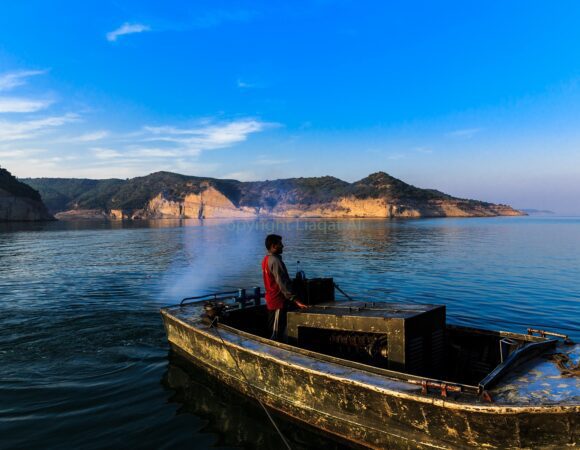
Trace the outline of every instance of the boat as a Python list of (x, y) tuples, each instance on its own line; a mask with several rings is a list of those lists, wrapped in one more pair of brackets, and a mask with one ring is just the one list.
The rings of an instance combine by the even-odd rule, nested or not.
[[(185, 358), (171, 352), (169, 355), (167, 369), (161, 381), (163, 386), (171, 393), (168, 401), (176, 406), (179, 414), (189, 413), (203, 420), (202, 429), (196, 429), (196, 434), (209, 435), (215, 439), (213, 443), (207, 442), (206, 447), (234, 448), (276, 449), (281, 447), (281, 439), (274, 427), (265, 425), (265, 415), (263, 410), (254, 400), (223, 384), (216, 378), (208, 374)], [(351, 447), (347, 442), (340, 442), (331, 438), (326, 434), (311, 427), (306, 427), (277, 414), (274, 419), (281, 432), (293, 450), (323, 449), (328, 450), (345, 450)], [(173, 441), (171, 447), (180, 448), (179, 442)]]
[[(445, 449), (489, 448), (502, 449), (551, 449), (574, 448), (580, 440), (580, 347), (563, 334), (530, 328), (523, 334), (447, 324), (445, 305), (354, 300), (329, 278), (311, 280), (299, 275), (293, 282), (309, 308), (288, 312), (287, 337), (284, 343), (270, 339), (266, 324), (266, 309), (260, 288), (242, 289), (183, 299), (179, 305), (162, 308), (161, 314), (172, 351), (228, 386), (257, 401), (267, 408), (358, 447), (366, 448)], [(343, 293), (347, 300), (336, 300), (335, 291)]]

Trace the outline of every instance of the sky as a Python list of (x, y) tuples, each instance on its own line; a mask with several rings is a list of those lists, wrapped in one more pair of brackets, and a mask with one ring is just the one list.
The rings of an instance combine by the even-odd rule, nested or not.
[(437, 189), (456, 196), (509, 204), (518, 208), (548, 209), (564, 215), (580, 215), (580, 1), (394, 2), (374, 1), (173, 1), (24, 1), (3, 2), (0, 8), (0, 165), (19, 177), (130, 178), (164, 170), (191, 175), (252, 180), (331, 175), (352, 182), (379, 170), (420, 187)]

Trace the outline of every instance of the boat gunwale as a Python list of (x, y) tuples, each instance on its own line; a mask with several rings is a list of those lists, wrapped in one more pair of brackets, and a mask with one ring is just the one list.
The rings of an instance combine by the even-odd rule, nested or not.
[[(238, 378), (230, 374), (225, 373), (219, 368), (189, 353), (175, 344), (171, 342), (171, 348), (179, 357), (184, 358), (189, 362), (198, 364), (212, 371), (219, 372), (234, 379), (239, 383), (244, 384), (248, 384), (243, 380)], [(420, 441), (420, 438), (414, 439), (409, 439), (409, 432), (406, 430), (405, 436), (401, 435), (395, 435), (392, 431), (388, 432), (389, 436), (405, 439), (407, 441), (411, 440), (416, 444), (436, 449), (449, 449), (450, 443), (445, 442), (438, 445), (430, 442)], [(374, 449), (379, 450), (385, 448), (376, 446), (357, 440), (353, 440), (353, 438), (325, 428), (316, 428), (329, 434), (360, 446), (366, 449)], [(272, 405), (268, 403), (268, 408), (273, 410), (292, 419), (312, 427), (316, 427), (288, 411)], [(341, 417), (340, 421), (370, 430), (383, 433), (385, 431), (376, 427), (355, 422), (347, 418)], [(307, 405), (301, 405), (301, 408), (327, 417), (336, 417), (323, 411), (318, 410)], [(230, 384), (227, 384), (233, 389), (236, 388)], [(456, 447), (459, 444), (453, 443)]]
[[(506, 371), (527, 361), (519, 359), (520, 355), (529, 353), (530, 349), (521, 349), (513, 353), (504, 362), (499, 364), (475, 385), (411, 374), (394, 370), (377, 367), (359, 362), (337, 357), (291, 345), (265, 338), (222, 323), (218, 322), (221, 327), (241, 336), (269, 345), (300, 354), (322, 361), (337, 364), (406, 382), (414, 384), (424, 382), (459, 387), (462, 393), (475, 396), (479, 396), (484, 391), (496, 384), (505, 375)], [(558, 342), (554, 339), (505, 331), (501, 331), (446, 324), (446, 328), (473, 334), (488, 335), (496, 335), (502, 338), (513, 338), (536, 344), (554, 345)], [(254, 304), (232, 311), (244, 310), (262, 307)], [(200, 306), (195, 304), (175, 306), (181, 308), (188, 306)]]
[[(200, 309), (199, 305), (186, 305), (161, 308), (161, 314), (180, 324), (195, 333), (201, 334), (215, 341), (220, 345), (227, 345), (238, 350), (252, 354), (260, 358), (268, 359), (280, 365), (290, 367), (298, 367), (305, 371), (315, 373), (342, 382), (346, 382), (396, 397), (447, 408), (480, 413), (497, 414), (544, 413), (551, 414), (580, 413), (580, 404), (520, 405), (508, 405), (489, 403), (482, 404), (462, 402), (447, 398), (441, 398), (406, 392), (372, 384), (356, 379), (345, 377), (300, 365), (293, 364), (272, 354), (247, 347), (230, 339), (226, 340), (221, 333), (211, 332), (211, 328), (205, 325), (206, 329), (195, 325), (201, 325), (201, 316), (194, 318), (195, 322), (189, 322), (169, 313), (173, 309), (182, 309), (188, 306)], [(227, 333), (254, 341), (266, 346), (275, 348), (292, 353), (297, 353), (304, 357), (319, 361), (325, 364), (334, 364), (340, 366), (345, 366), (342, 359), (336, 358), (337, 362), (321, 360), (315, 356), (322, 355), (313, 351), (313, 355), (303, 354), (297, 351), (297, 347), (273, 341), (221, 324), (221, 328)], [(359, 368), (346, 366), (357, 371), (377, 376), (386, 376), (366, 369), (370, 368), (377, 370), (385, 370), (357, 363), (364, 367)], [(394, 381), (411, 384), (406, 380), (395, 379)], [(306, 352), (311, 352), (304, 349), (299, 349)], [(459, 328), (470, 329), (467, 327), (457, 327)], [(489, 331), (493, 333), (499, 333), (496, 331)]]

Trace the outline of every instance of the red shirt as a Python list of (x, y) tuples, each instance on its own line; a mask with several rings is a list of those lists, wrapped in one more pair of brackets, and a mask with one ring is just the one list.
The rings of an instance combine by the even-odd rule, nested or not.
[(280, 256), (271, 254), (267, 254), (263, 259), (262, 264), (262, 271), (265, 289), (265, 299), (268, 310), (282, 309), (287, 299), (291, 299), (292, 295), (290, 291), (291, 287), (291, 282), (286, 268)]

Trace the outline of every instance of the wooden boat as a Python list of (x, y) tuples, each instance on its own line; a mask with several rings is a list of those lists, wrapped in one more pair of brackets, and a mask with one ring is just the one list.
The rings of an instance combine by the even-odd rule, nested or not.
[(266, 310), (257, 287), (250, 296), (243, 290), (186, 299), (179, 305), (161, 310), (169, 342), (173, 350), (231, 387), (292, 418), (357, 445), (370, 448), (447, 449), (480, 448), (534, 448), (557, 449), (575, 447), (580, 440), (580, 384), (578, 365), (580, 346), (573, 344), (563, 335), (530, 329), (524, 334), (446, 325), (444, 306), (372, 302), (336, 301), (328, 289), (328, 280), (312, 280), (307, 297), (311, 308), (288, 313), (288, 343), (270, 340), (266, 327)]

